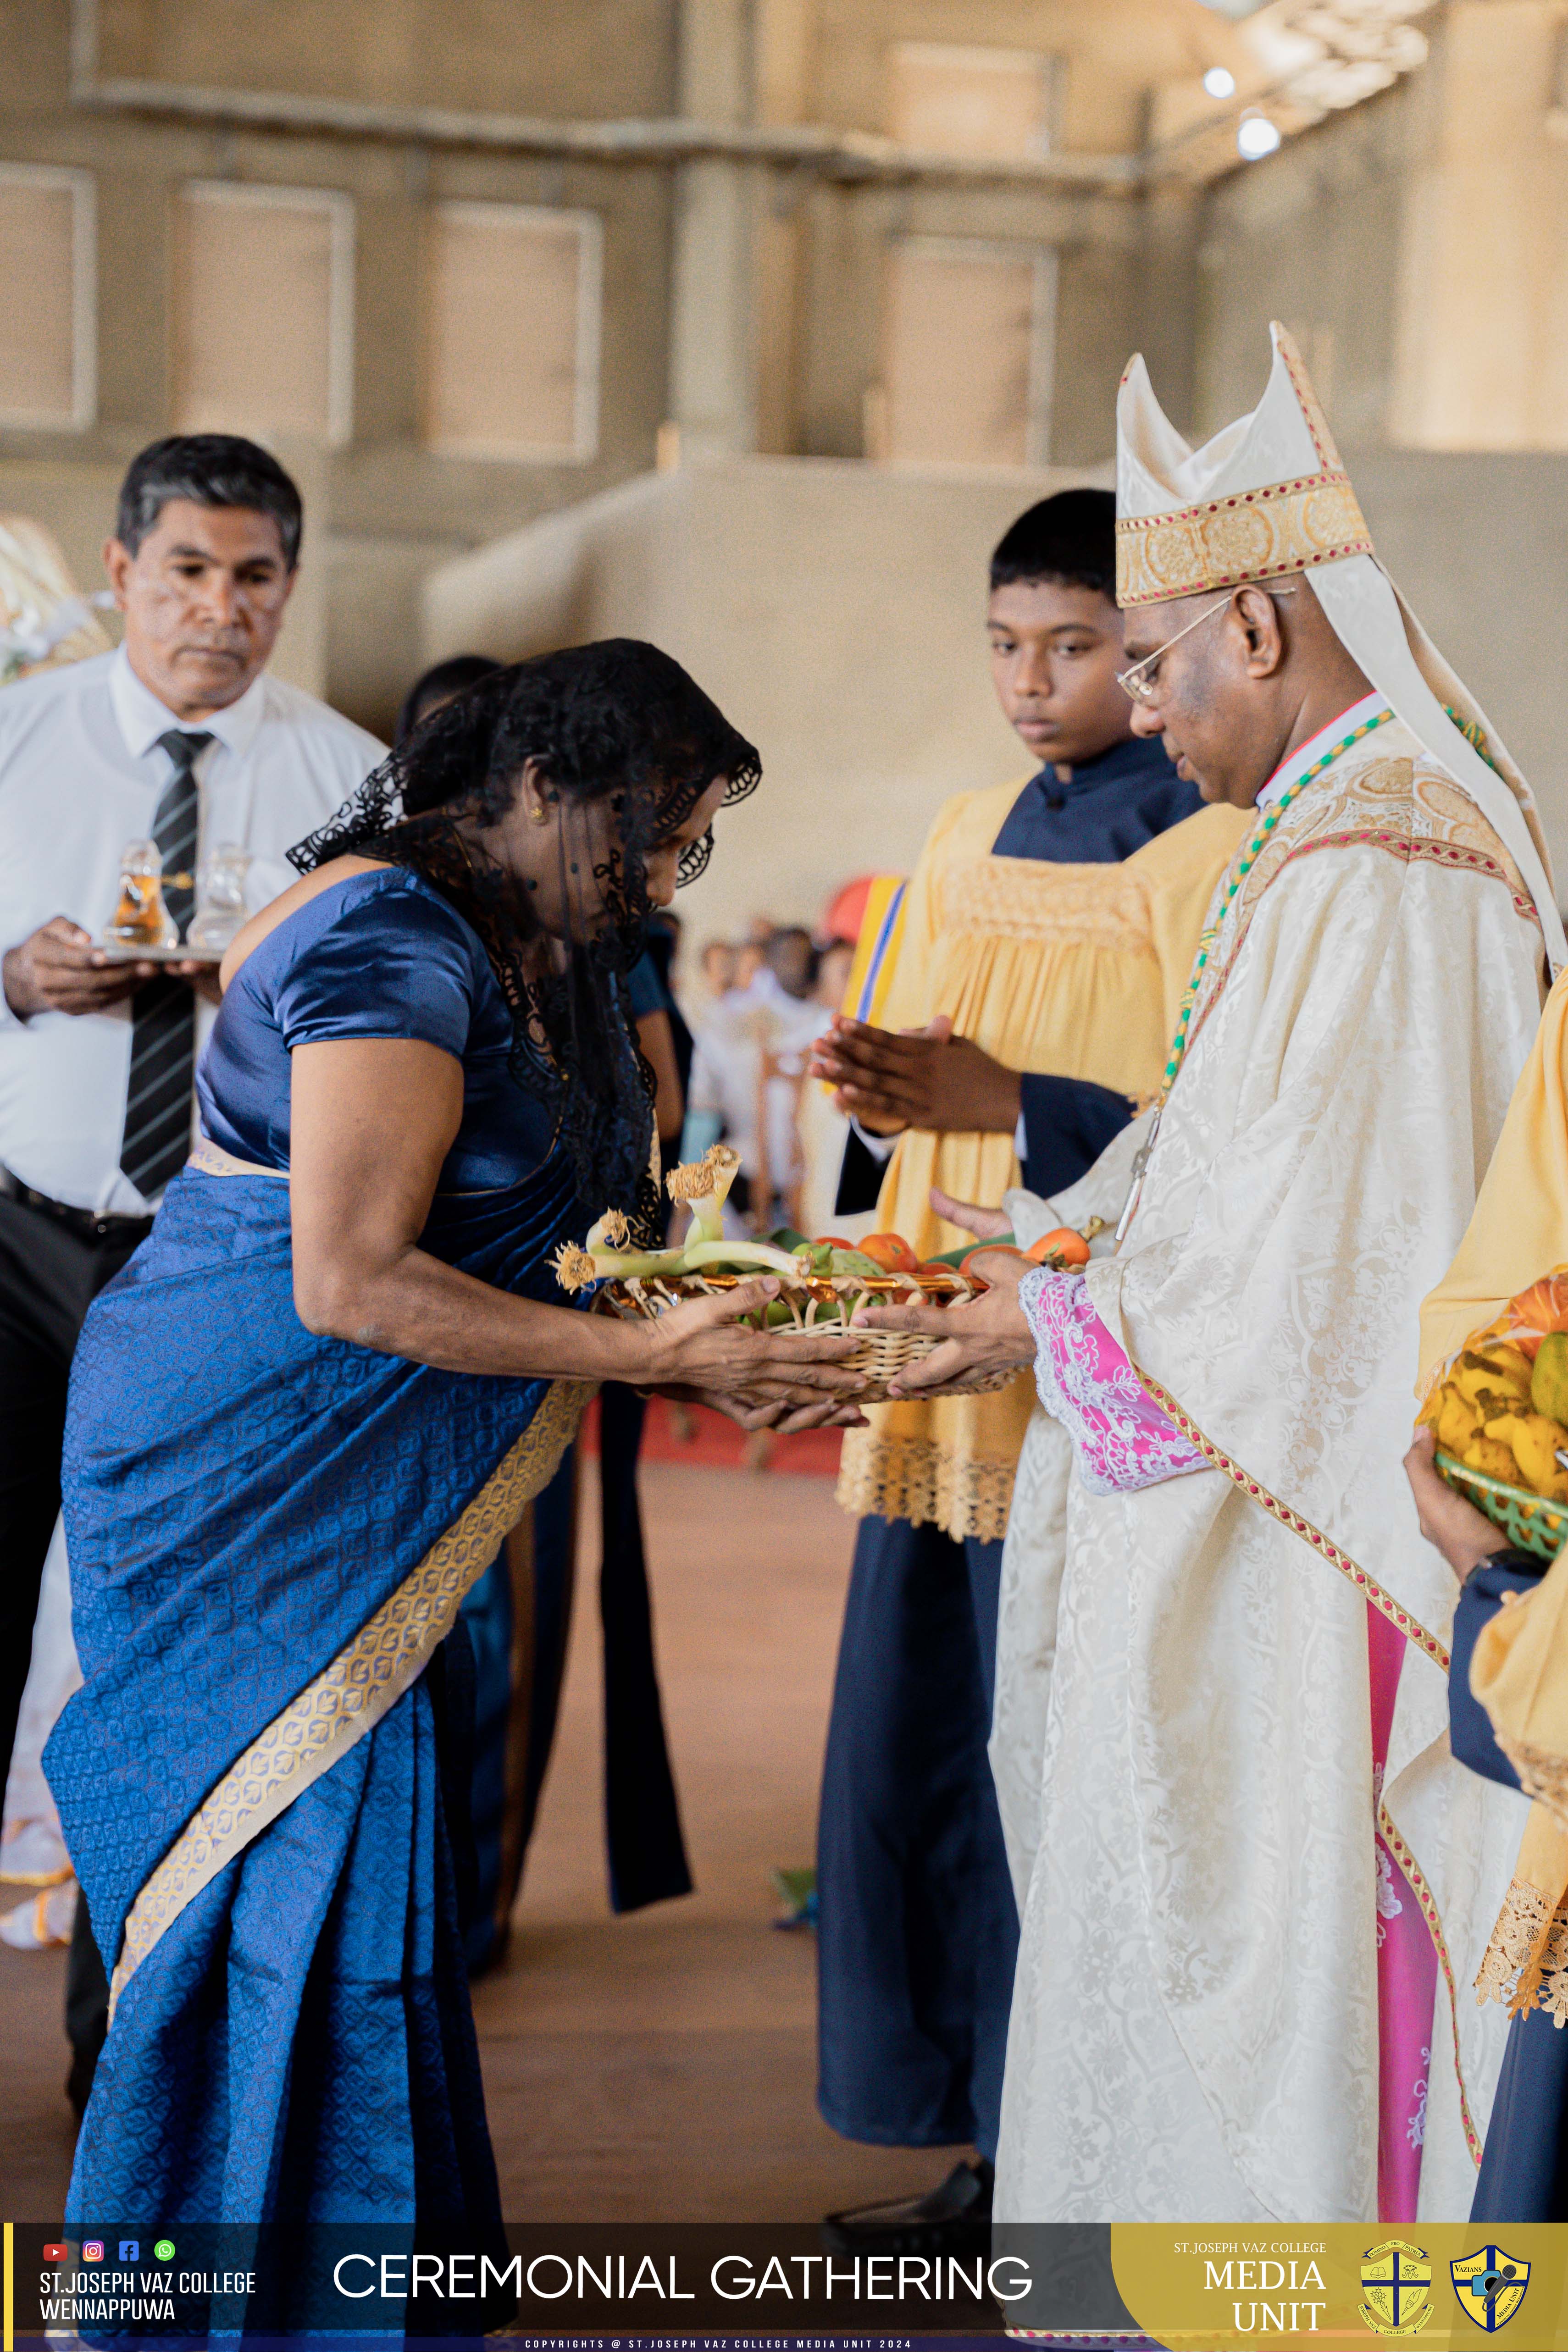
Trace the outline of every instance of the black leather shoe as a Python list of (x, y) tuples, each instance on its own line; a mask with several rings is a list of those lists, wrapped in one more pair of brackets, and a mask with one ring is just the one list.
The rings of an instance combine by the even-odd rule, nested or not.
[(939, 2186), (920, 2198), (908, 2198), (829, 2214), (821, 2226), (824, 2246), (834, 2254), (989, 2255), (994, 2172), (990, 2162), (981, 2158), (973, 2164), (961, 2161)]

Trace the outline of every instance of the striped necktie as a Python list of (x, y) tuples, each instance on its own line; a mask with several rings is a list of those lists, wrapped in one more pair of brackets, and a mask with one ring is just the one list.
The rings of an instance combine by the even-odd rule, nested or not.
[[(159, 1195), (188, 1157), (195, 1066), (195, 1000), (188, 982), (162, 974), (143, 984), (133, 999), (130, 1076), (120, 1164), (125, 1175), (147, 1199)], [(168, 754), (174, 770), (157, 807), (152, 833), (163, 855), (164, 904), (183, 936), (194, 905), (194, 878), (199, 838), (199, 796), (194, 766), (212, 735), (173, 729), (158, 739), (158, 747)]]

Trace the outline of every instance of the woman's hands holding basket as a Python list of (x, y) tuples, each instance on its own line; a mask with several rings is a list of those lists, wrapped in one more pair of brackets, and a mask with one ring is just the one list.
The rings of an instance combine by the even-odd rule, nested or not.
[[(999, 1388), (1034, 1357), (1033, 1337), (1016, 1300), (1017, 1282), (1032, 1262), (1058, 1266), (1088, 1261), (1087, 1237), (1059, 1227), (1026, 1254), (1007, 1244), (920, 1263), (904, 1237), (889, 1233), (868, 1236), (860, 1247), (830, 1236), (814, 1242), (783, 1228), (765, 1243), (723, 1234), (722, 1205), (740, 1162), (733, 1150), (718, 1144), (700, 1160), (669, 1171), (667, 1189), (692, 1210), (692, 1226), (680, 1247), (652, 1250), (636, 1246), (626, 1214), (609, 1210), (589, 1231), (583, 1245), (564, 1244), (554, 1260), (558, 1281), (570, 1292), (596, 1288), (595, 1304), (620, 1320), (646, 1326), (633, 1344), (638, 1369), (617, 1375), (675, 1395), (709, 1402), (746, 1426), (857, 1425), (862, 1419), (857, 1401)], [(1007, 1223), (1001, 1213), (971, 1208), (933, 1191), (936, 1211), (988, 1240)]]
[(847, 1366), (859, 1344), (850, 1333), (827, 1329), (791, 1334), (756, 1330), (740, 1321), (745, 1316), (762, 1316), (782, 1287), (776, 1276), (750, 1280), (720, 1294), (689, 1299), (637, 1328), (645, 1344), (648, 1366), (637, 1381), (666, 1394), (710, 1405), (747, 1428), (769, 1426), (786, 1432), (823, 1425), (855, 1426), (864, 1420), (854, 1399), (868, 1385), (862, 1373)]

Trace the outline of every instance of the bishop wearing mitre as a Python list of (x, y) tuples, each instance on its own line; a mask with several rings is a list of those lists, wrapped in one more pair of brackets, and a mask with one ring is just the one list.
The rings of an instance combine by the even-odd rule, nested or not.
[(1023, 1464), (1014, 1506), (993, 1745), (1021, 1891), (1022, 1940), (1006, 2062), (995, 2209), (1001, 2221), (1363, 2222), (1467, 2216), (1507, 2021), (1469, 1989), (1504, 1894), (1523, 1800), (1452, 1763), (1446, 1682), (1455, 1576), (1421, 1536), (1399, 1461), (1409, 1441), (1420, 1303), (1458, 1247), (1564, 944), (1532, 801), (1508, 753), (1384, 573), (1297, 349), (1276, 324), (1270, 380), (1258, 407), (1194, 452), (1159, 409), (1141, 358), (1123, 378), (1118, 413), (1118, 582), (1138, 731), (1157, 733), (1205, 794), (1256, 814), (1213, 900), (1156, 1108), (1067, 1197), (1034, 1209), (1037, 1228), (1093, 1203), (1121, 1223), (1081, 1272), (1053, 1273), (995, 1258), (996, 1284), (974, 1307), (925, 1318), (948, 1341), (904, 1380), (909, 1390), (1029, 1355), (1065, 1475)]

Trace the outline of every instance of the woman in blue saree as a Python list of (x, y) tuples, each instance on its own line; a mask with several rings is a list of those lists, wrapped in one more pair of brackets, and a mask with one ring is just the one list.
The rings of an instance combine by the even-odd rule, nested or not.
[(75, 1364), (65, 1486), (77, 1640), (86, 1681), (58, 1725), (46, 1760), (112, 1986), (111, 2026), (79, 2141), (67, 2226), (105, 2224), (392, 2222), (482, 2250), (500, 2228), (442, 1798), (443, 1651), (465, 1592), (557, 1465), (596, 1379), (701, 1391), (745, 1418), (826, 1419), (850, 1412), (842, 1342), (789, 1343), (736, 1324), (771, 1284), (631, 1326), (563, 1305), (550, 1258), (608, 1205), (651, 1221), (651, 1097), (626, 1024), (623, 983), (654, 906), (704, 859), (715, 809), (755, 785), (757, 757), (677, 665), (649, 646), (617, 641), (500, 670), (430, 719), (294, 860), (303, 878), (242, 931), (225, 961), (226, 994), (197, 1086), (203, 1138), (145, 1244), (90, 1315)]

